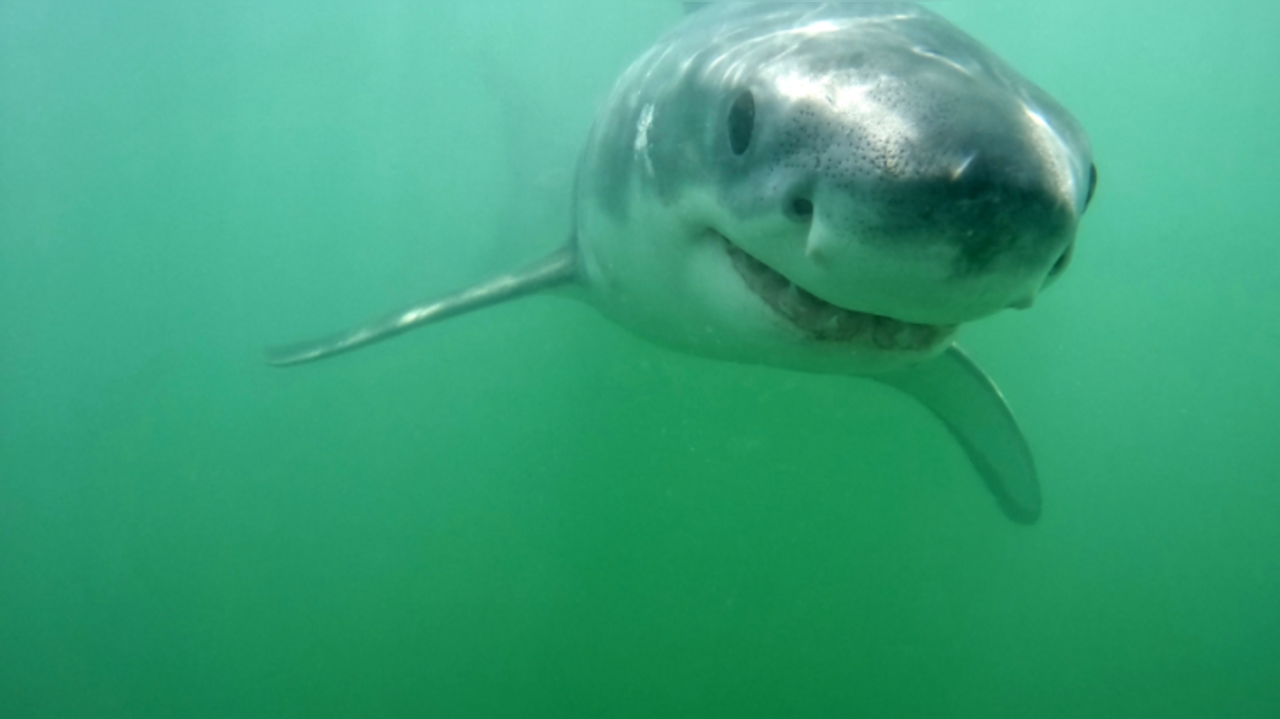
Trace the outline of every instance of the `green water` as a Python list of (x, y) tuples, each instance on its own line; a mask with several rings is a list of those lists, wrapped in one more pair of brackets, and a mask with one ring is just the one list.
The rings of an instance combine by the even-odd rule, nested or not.
[(679, 14), (677, 3), (173, 2), (6, 0), (0, 4), (0, 717), (784, 717), (1280, 717), (1280, 255), (1276, 232), (1280, 186), (1280, 4), (1263, 2), (953, 3), (938, 7), (1070, 106), (1091, 133), (1102, 180), (1072, 268), (1032, 311), (1005, 314), (966, 329), (964, 344), (1003, 386), (1037, 452), (1047, 513), (1033, 530), (1004, 521), (956, 444), (921, 407), (875, 383), (705, 362), (650, 347), (569, 300), (542, 297), (465, 318), (329, 363), (281, 372), (262, 365), (261, 347), (326, 331), (535, 257), (559, 243), (568, 225), (564, 188), (577, 144), (615, 75)]

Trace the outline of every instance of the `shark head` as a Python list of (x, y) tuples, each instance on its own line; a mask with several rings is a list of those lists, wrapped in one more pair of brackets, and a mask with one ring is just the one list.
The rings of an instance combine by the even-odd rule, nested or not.
[(1097, 179), (1086, 134), (1065, 109), (977, 42), (936, 14), (907, 4), (724, 3), (695, 12), (624, 74), (602, 111), (583, 158), (578, 177), (577, 238), (586, 273), (606, 314), (645, 336), (698, 354), (820, 371), (879, 372), (919, 363), (948, 347), (958, 326), (1010, 307), (1026, 308), (1070, 263), (1078, 221), (1089, 203)]

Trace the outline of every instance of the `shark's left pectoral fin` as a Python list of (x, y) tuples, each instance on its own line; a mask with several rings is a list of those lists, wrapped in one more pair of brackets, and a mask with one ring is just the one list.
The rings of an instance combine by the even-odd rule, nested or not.
[(575, 282), (578, 277), (578, 264), (576, 252), (572, 244), (520, 270), (495, 277), (467, 289), (440, 297), (375, 319), (353, 329), (323, 338), (266, 350), (267, 363), (276, 366), (290, 366), (322, 359), (372, 344), (421, 326), (554, 287)]
[(931, 410), (958, 440), (1004, 512), (1011, 520), (1023, 524), (1034, 524), (1041, 514), (1041, 494), (1034, 461), (1028, 444), (1001, 393), (984, 372), (957, 347), (952, 346), (939, 357), (912, 369), (879, 376), (875, 378), (911, 395)]

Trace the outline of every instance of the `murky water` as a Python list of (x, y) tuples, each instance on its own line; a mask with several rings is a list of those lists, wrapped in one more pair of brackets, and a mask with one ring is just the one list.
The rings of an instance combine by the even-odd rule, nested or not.
[(1280, 717), (1280, 338), (1278, 221), (1280, 4), (1233, 2), (958, 2), (936, 6), (1068, 105), (1090, 131), (1102, 180), (1071, 270), (1034, 308), (967, 327), (961, 341), (1003, 387), (1036, 451), (1047, 501), (1044, 520), (1031, 530), (1004, 521), (949, 435), (920, 406), (876, 383), (693, 360), (645, 344), (568, 299), (535, 297), (324, 364), (281, 372), (262, 365), (261, 347), (332, 329), (539, 256), (565, 237), (573, 155), (613, 77), (681, 12), (677, 3), (111, 2), (8, 0), (0, 6), (0, 717), (349, 716)]

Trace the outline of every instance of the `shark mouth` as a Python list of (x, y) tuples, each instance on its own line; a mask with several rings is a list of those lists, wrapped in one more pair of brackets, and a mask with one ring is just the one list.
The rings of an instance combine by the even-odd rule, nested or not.
[(842, 308), (822, 300), (742, 250), (721, 234), (734, 267), (749, 288), (775, 311), (814, 340), (829, 342), (844, 342), (861, 341), (885, 351), (923, 352), (931, 350), (954, 335), (958, 325), (931, 325), (906, 322), (888, 317)]

